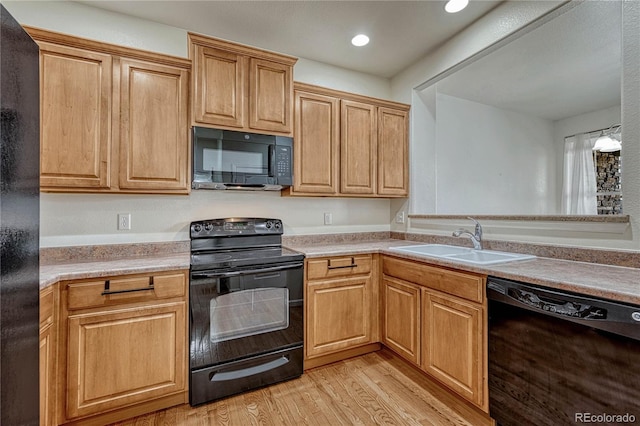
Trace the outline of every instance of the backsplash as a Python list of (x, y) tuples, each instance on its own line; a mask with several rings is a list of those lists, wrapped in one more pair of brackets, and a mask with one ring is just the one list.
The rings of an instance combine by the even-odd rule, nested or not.
[[(188, 240), (172, 242), (116, 244), (40, 248), (40, 263), (43, 265), (70, 262), (94, 261), (130, 258), (188, 254), (190, 249), (190, 242)], [(532, 254), (540, 257), (627, 267), (640, 268), (640, 252), (559, 246), (484, 239), (483, 244), (485, 249), (510, 252)], [(442, 244), (466, 246), (468, 241), (453, 237), (425, 234), (380, 231), (382, 232), (366, 232), (300, 235), (283, 235), (282, 241), (285, 246), (340, 244), (392, 239), (433, 244)]]
[(137, 257), (147, 257), (176, 254), (184, 254), (189, 252), (190, 248), (190, 241), (178, 241), (176, 242), (144, 243), (118, 244), (71, 246), (43, 248), (40, 249), (40, 264), (45, 265), (68, 262), (87, 262), (107, 260), (123, 259)]

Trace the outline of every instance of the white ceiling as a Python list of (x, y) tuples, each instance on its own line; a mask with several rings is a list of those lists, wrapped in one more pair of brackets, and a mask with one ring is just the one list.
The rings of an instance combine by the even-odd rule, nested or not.
[[(313, 0), (291, 1), (98, 1), (84, 0), (80, 3), (149, 20), (199, 33), (329, 64), (386, 78), (392, 77), (418, 60), (497, 6), (502, 0), (471, 0), (467, 8), (455, 15), (444, 12), (445, 1), (435, 0), (407, 1), (335, 1)], [(366, 47), (356, 48), (350, 44), (351, 37), (359, 33), (366, 33), (372, 41)]]
[(453, 96), (552, 120), (557, 120), (620, 105), (621, 99), (621, 26), (622, 10), (620, 1), (586, 1), (527, 34), (451, 75), (437, 84), (438, 91)]

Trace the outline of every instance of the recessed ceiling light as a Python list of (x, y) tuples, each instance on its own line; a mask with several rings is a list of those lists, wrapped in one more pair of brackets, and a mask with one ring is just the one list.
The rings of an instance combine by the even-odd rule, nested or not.
[(445, 10), (450, 13), (454, 13), (458, 12), (462, 10), (468, 5), (469, 1), (470, 0), (450, 0), (446, 3), (445, 8)]
[(367, 45), (369, 42), (369, 37), (363, 34), (358, 34), (352, 38), (351, 42), (354, 46), (358, 46), (359, 47)]

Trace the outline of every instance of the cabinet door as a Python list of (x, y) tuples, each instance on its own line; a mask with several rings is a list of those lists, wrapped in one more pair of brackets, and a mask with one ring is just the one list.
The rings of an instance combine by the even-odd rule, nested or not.
[(375, 106), (358, 102), (343, 100), (341, 106), (341, 192), (345, 194), (373, 194), (375, 190), (376, 169), (377, 165), (376, 158), (376, 119)]
[(482, 381), (483, 362), (482, 335), (483, 331), (482, 318), (482, 307), (448, 295), (433, 292), (423, 289), (422, 350), (422, 368), (427, 372), (466, 399), (479, 406), (483, 405), (483, 390)]
[(39, 305), (39, 394), (40, 400), (39, 408), (40, 426), (47, 426), (55, 424), (55, 413), (56, 383), (55, 379), (56, 369), (56, 332), (57, 328), (56, 319), (56, 306), (57, 300), (55, 289), (57, 289), (57, 285), (48, 287), (40, 292)]
[(186, 192), (188, 188), (188, 169), (189, 147), (188, 124), (188, 71), (184, 69), (122, 58), (120, 62), (120, 168), (119, 185), (121, 189), (135, 189), (164, 190)]
[(262, 59), (250, 58), (249, 68), (249, 125), (250, 129), (291, 134), (292, 130), (292, 100), (293, 96), (292, 75), (292, 66)]
[(410, 283), (397, 280), (384, 276), (382, 283), (383, 287), (383, 331), (382, 340), (385, 345), (406, 359), (416, 364), (420, 363), (420, 287)]
[(378, 136), (378, 160), (377, 193), (381, 195), (398, 196), (408, 196), (408, 177), (409, 173), (408, 156), (407, 112), (388, 108), (379, 107), (377, 116)]
[(244, 126), (245, 94), (244, 70), (246, 58), (239, 54), (223, 50), (195, 45), (194, 62), (194, 119), (196, 123), (242, 128)]
[(307, 319), (306, 317), (307, 337), (305, 347), (307, 358), (322, 355), (354, 347), (372, 342), (371, 320), (372, 298), (372, 292), (370, 275), (345, 279), (328, 281), (308, 282), (306, 301)]
[(104, 311), (68, 316), (67, 393), (67, 419), (98, 413), (185, 390), (187, 353), (186, 328), (186, 302), (178, 302), (159, 305), (147, 306), (111, 311)]
[(40, 97), (41, 107), (40, 184), (44, 188), (110, 188), (111, 108), (112, 82), (112, 60), (110, 55), (41, 42), (40, 47)]
[(339, 124), (339, 102), (338, 98), (299, 91), (295, 91), (295, 102), (294, 159), (294, 191), (309, 193), (336, 194), (338, 190)]
[(40, 414), (40, 426), (53, 425), (53, 421), (52, 411), (54, 403), (50, 390), (52, 385), (54, 360), (53, 356), (55, 348), (52, 342), (52, 326), (46, 328), (40, 331), (39, 344), (39, 380), (40, 406), (39, 410)]

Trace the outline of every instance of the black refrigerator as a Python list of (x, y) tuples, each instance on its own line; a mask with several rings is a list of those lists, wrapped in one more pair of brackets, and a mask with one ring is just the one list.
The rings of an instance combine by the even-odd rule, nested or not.
[(7, 11), (0, 3), (0, 113), (1, 117), (0, 174), (0, 230), (1, 234), (0, 279), (0, 425), (37, 425), (39, 421), (39, 340), (38, 336), (39, 316), (39, 65), (39, 55), (38, 46)]

